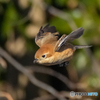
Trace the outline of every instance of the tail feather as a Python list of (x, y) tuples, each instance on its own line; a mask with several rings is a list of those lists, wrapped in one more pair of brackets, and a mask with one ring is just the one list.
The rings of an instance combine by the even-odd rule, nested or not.
[(82, 45), (78, 45), (80, 46), (75, 46), (75, 49), (79, 49), (92, 47), (93, 46)]

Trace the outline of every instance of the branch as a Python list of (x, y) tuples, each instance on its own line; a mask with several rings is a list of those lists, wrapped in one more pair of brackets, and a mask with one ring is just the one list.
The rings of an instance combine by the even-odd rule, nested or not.
[[(48, 95), (44, 95), (39, 97), (34, 98), (33, 100), (52, 100), (56, 99), (54, 96), (50, 95), (46, 94)], [(68, 98), (73, 100), (74, 99), (78, 99), (76, 100), (82, 99), (82, 96), (78, 97), (79, 96), (75, 97), (77, 96), (72, 97), (70, 96), (70, 92), (63, 91), (59, 92), (66, 97), (68, 97)]]
[(6, 97), (7, 99), (8, 100), (13, 100), (13, 99), (9, 93), (5, 92), (0, 92), (0, 97)]
[(35, 76), (30, 73), (28, 73), (30, 72), (19, 63), (15, 60), (5, 51), (0, 47), (0, 55), (5, 58), (8, 62), (12, 64), (13, 66), (14, 67), (21, 72), (27, 76), (31, 82), (32, 83), (37, 86), (47, 91), (60, 100), (66, 100), (63, 95), (62, 95), (52, 87), (36, 79)]
[[(70, 96), (70, 92), (63, 91), (59, 92), (66, 97), (70, 98), (68, 99), (71, 100), (93, 100), (89, 97), (85, 97), (79, 96), (73, 96), (75, 97)], [(50, 95), (46, 94), (48, 95), (44, 95), (39, 97), (34, 98), (33, 100), (54, 100), (56, 98), (54, 96)]]
[(35, 72), (46, 74), (50, 75), (54, 77), (55, 77), (60, 80), (67, 86), (72, 90), (79, 89), (83, 88), (81, 87), (79, 87), (77, 83), (75, 83), (71, 82), (68, 78), (60, 73), (57, 72), (49, 68), (41, 67), (43, 68), (36, 66), (32, 67), (34, 66), (28, 66), (28, 71), (29, 69), (31, 73), (32, 71)]
[(42, 96), (38, 97), (37, 97), (31, 100), (52, 100), (57, 99), (52, 95), (47, 95), (49, 94), (45, 95)]

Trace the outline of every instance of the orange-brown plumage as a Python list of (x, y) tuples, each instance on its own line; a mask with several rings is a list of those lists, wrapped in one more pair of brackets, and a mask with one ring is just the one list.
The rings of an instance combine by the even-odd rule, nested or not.
[(83, 33), (84, 29), (82, 28), (80, 28), (72, 32), (68, 35), (66, 36), (65, 34), (63, 35), (59, 38), (59, 33), (57, 32), (55, 27), (53, 26), (49, 27), (49, 25), (47, 25), (43, 28), (41, 27), (35, 39), (36, 44), (40, 47), (37, 51), (35, 55), (35, 62), (41, 64), (46, 65), (50, 65), (61, 64), (61, 63), (69, 61), (72, 57), (76, 49), (81, 48), (86, 48), (91, 46), (75, 46), (68, 42), (75, 40), (73, 39), (75, 39), (79, 38)]
[(54, 53), (54, 49), (52, 45), (50, 44), (46, 44), (42, 46), (41, 45), (40, 49), (38, 49), (35, 55), (36, 60), (37, 59), (41, 57), (42, 57), (43, 54), (48, 53), (47, 56), (48, 57), (52, 56)]

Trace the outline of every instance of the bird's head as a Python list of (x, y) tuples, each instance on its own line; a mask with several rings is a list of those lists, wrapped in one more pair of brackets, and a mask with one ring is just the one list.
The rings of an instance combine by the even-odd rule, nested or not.
[(44, 64), (45, 66), (49, 61), (50, 63), (52, 59), (49, 59), (53, 57), (52, 56), (54, 53), (54, 49), (52, 45), (48, 44), (45, 45), (41, 46), (37, 51), (35, 55), (35, 58), (34, 63)]

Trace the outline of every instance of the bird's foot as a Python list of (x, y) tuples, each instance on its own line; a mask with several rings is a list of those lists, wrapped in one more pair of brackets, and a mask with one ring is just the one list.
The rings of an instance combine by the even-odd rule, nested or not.
[(68, 66), (69, 62), (70, 61), (66, 61), (66, 62), (59, 64), (59, 67), (64, 67)]

